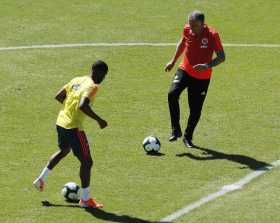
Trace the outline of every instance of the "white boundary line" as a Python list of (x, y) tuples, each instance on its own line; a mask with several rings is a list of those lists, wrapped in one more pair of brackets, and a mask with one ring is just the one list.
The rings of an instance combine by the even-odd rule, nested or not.
[(156, 46), (163, 47), (174, 46), (177, 44), (173, 43), (140, 43), (142, 42), (136, 43), (123, 43), (119, 42), (121, 43), (83, 43), (63, 44), (56, 44), (36, 45), (7, 47), (0, 47), (0, 51), (10, 51), (15, 50), (34, 49), (41, 49), (60, 48), (72, 48), (91, 47), (112, 47), (131, 46)]
[(243, 44), (237, 43), (239, 44), (231, 43), (227, 43), (223, 44), (224, 46), (229, 47), (248, 47), (263, 48), (280, 48), (280, 44)]
[(258, 177), (275, 168), (280, 166), (280, 160), (278, 160), (271, 163), (271, 166), (267, 166), (253, 172), (240, 179), (240, 180), (232, 184), (223, 186), (220, 190), (214, 193), (208, 195), (195, 202), (188, 205), (163, 218), (158, 222), (161, 223), (168, 223), (173, 221), (187, 214), (193, 210), (198, 208), (207, 203), (219, 197), (223, 196), (228, 193), (241, 189), (242, 189), (242, 187), (249, 183), (254, 179)]
[[(161, 43), (141, 42), (130, 43), (128, 42), (121, 42), (117, 43), (83, 43), (63, 44), (52, 44), (34, 45), (18, 46), (4, 47), (0, 47), (0, 51), (12, 51), (16, 50), (37, 49), (43, 49), (62, 48), (71, 48), (92, 47), (111, 47), (132, 46), (146, 46), (163, 47), (176, 46), (176, 43)], [(224, 43), (226, 44), (222, 44), (226, 47), (246, 47), (265, 48), (280, 48), (280, 44), (249, 44), (229, 43)]]

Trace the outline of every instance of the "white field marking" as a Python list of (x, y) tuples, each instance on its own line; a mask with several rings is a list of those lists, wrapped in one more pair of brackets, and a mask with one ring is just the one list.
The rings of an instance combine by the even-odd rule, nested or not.
[(16, 50), (35, 49), (41, 49), (60, 48), (72, 48), (91, 47), (112, 47), (131, 46), (156, 46), (163, 47), (174, 46), (177, 44), (171, 43), (123, 43), (119, 42), (121, 43), (83, 43), (63, 44), (56, 44), (36, 45), (7, 47), (0, 47), (0, 51), (9, 51)]
[(227, 43), (223, 44), (224, 46), (229, 47), (248, 47), (263, 48), (280, 48), (280, 44), (247, 44), (231, 43)]
[[(5, 47), (0, 47), (0, 51), (10, 51), (17, 50), (38, 49), (42, 49), (61, 48), (71, 48), (92, 47), (111, 47), (132, 46), (146, 46), (163, 47), (176, 46), (176, 43), (159, 43), (139, 42), (132, 43), (126, 42), (128, 43), (122, 42), (118, 42), (120, 43), (83, 43), (63, 44), (56, 44), (36, 45), (17, 46)], [(222, 44), (226, 47), (246, 47), (265, 48), (280, 48), (280, 44), (249, 44), (229, 43), (224, 43), (226, 44)]]
[(208, 195), (195, 202), (188, 205), (163, 218), (158, 222), (160, 223), (168, 223), (173, 221), (187, 214), (193, 210), (198, 208), (207, 203), (230, 192), (242, 189), (243, 186), (249, 183), (254, 179), (279, 166), (280, 166), (280, 160), (278, 160), (271, 163), (271, 166), (266, 166), (255, 171), (249, 174), (242, 178), (238, 181), (232, 184), (223, 186), (220, 190), (214, 193)]

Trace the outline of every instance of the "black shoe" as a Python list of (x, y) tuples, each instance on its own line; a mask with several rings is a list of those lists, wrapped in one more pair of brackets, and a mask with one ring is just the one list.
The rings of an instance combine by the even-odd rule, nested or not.
[(171, 137), (170, 135), (169, 140), (170, 142), (178, 140), (176, 139), (179, 138), (182, 136), (182, 132), (180, 131), (174, 131), (171, 133)]
[(195, 145), (193, 144), (191, 139), (189, 139), (183, 138), (183, 142), (186, 147), (189, 148), (195, 148)]

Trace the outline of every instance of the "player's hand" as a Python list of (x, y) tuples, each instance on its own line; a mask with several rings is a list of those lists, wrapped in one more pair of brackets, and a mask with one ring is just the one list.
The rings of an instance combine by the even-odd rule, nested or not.
[(206, 64), (198, 64), (194, 66), (193, 65), (194, 70), (198, 71), (199, 72), (203, 71), (208, 69), (210, 67)]
[(165, 67), (165, 72), (170, 72), (168, 71), (172, 70), (173, 66), (174, 68), (175, 63), (172, 61), (171, 61), (167, 63)]
[(97, 121), (99, 122), (98, 123), (101, 129), (103, 129), (107, 127), (108, 125), (108, 124), (105, 120), (101, 119)]

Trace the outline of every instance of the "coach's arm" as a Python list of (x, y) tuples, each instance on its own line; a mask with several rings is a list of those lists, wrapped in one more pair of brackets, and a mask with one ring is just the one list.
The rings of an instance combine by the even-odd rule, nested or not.
[(107, 122), (97, 115), (92, 109), (89, 104), (90, 103), (90, 99), (86, 97), (82, 97), (79, 104), (79, 109), (88, 116), (93, 119), (97, 121), (101, 129), (102, 129), (108, 126)]
[(225, 56), (225, 52), (222, 50), (220, 50), (216, 52), (217, 57), (213, 59), (209, 64), (208, 62), (208, 67), (211, 68), (218, 65), (223, 62), (224, 62), (226, 58)]
[(179, 57), (181, 56), (185, 49), (186, 45), (186, 41), (184, 37), (182, 37), (179, 41), (176, 48), (175, 52), (171, 60), (166, 64), (165, 69), (166, 72), (169, 72), (174, 66)]
[(204, 63), (206, 64), (198, 64), (192, 67), (197, 71), (203, 71), (218, 65), (223, 62), (225, 61), (225, 54), (224, 50), (220, 50), (215, 52), (216, 53), (216, 57), (210, 62), (208, 64)]

